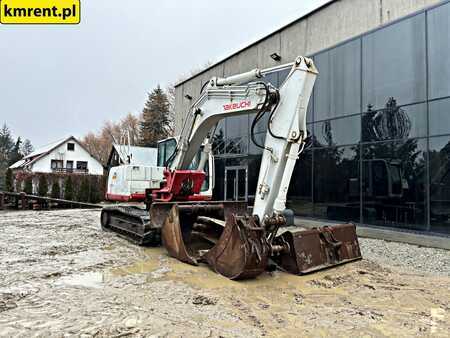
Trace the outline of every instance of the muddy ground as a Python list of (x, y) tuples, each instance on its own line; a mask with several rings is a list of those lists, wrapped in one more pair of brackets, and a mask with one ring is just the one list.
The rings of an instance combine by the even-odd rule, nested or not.
[[(280, 272), (268, 273), (253, 281), (233, 282), (215, 274), (206, 267), (193, 267), (169, 258), (162, 248), (138, 248), (110, 233), (103, 233), (98, 225), (99, 211), (68, 210), (62, 211), (0, 212), (0, 336), (7, 337), (243, 337), (277, 336), (281, 337), (318, 336), (437, 336), (448, 337), (450, 330), (450, 277), (444, 268), (438, 273), (422, 273), (408, 264), (399, 267), (399, 258), (395, 251), (389, 254), (397, 256), (394, 264), (389, 264), (389, 258), (378, 259), (384, 251), (375, 253), (371, 246), (386, 242), (361, 239), (362, 250), (369, 258), (358, 262), (303, 277), (295, 276)], [(450, 253), (440, 250), (438, 263), (449, 264)]]

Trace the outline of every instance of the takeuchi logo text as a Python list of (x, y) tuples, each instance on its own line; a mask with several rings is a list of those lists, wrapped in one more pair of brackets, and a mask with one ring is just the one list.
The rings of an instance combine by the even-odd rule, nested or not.
[(247, 108), (251, 106), (251, 101), (246, 100), (239, 102), (235, 103), (231, 103), (223, 105), (223, 108), (225, 111), (238, 109)]

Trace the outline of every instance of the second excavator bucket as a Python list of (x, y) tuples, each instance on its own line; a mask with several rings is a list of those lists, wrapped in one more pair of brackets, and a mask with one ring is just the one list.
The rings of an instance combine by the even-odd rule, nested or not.
[(342, 264), (362, 258), (358, 240), (356, 233), (356, 228), (354, 224), (342, 224), (344, 225), (328, 226), (295, 232), (286, 231), (275, 239), (275, 243), (287, 249), (280, 252), (277, 256), (273, 257), (274, 261), (285, 270), (291, 273), (300, 275)]

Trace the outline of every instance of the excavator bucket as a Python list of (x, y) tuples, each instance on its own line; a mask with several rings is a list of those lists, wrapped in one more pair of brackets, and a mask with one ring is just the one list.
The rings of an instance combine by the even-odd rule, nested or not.
[(245, 214), (246, 206), (242, 203), (222, 203), (206, 205), (173, 205), (162, 227), (161, 233), (163, 244), (168, 251), (169, 255), (183, 262), (196, 265), (200, 262), (207, 263), (215, 271), (231, 279), (246, 279), (255, 277), (265, 271), (268, 262), (270, 251), (263, 229), (254, 223), (251, 217), (236, 216), (236, 214)]
[(210, 266), (217, 272), (233, 280), (254, 278), (264, 272), (267, 266), (270, 253), (270, 247), (266, 240), (264, 229), (258, 226), (253, 222), (253, 218), (249, 217), (230, 215), (227, 219), (225, 227), (219, 240), (214, 247), (207, 252), (204, 257)]
[(342, 264), (362, 258), (358, 240), (356, 233), (356, 228), (354, 224), (343, 224), (345, 225), (327, 226), (293, 233), (289, 231), (283, 233), (275, 239), (275, 243), (289, 250), (280, 251), (279, 255), (273, 257), (274, 261), (285, 270), (291, 273), (301, 275)]
[(190, 241), (190, 233), (192, 229), (192, 223), (188, 224), (184, 223), (184, 227), (181, 226), (180, 219), (179, 207), (175, 204), (170, 210), (165, 222), (164, 222), (161, 233), (163, 245), (167, 249), (170, 256), (174, 257), (183, 262), (194, 265), (197, 265), (197, 258), (193, 254), (189, 247), (186, 246), (185, 239), (188, 244)]

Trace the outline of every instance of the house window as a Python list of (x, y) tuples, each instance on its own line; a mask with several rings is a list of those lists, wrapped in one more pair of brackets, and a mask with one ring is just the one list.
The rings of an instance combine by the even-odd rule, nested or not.
[(73, 161), (68, 161), (67, 160), (66, 165), (67, 172), (72, 172), (73, 170)]
[(76, 169), (80, 171), (84, 171), (87, 172), (88, 162), (84, 161), (77, 161), (76, 165)]
[(61, 160), (51, 160), (51, 168), (53, 171), (57, 171), (62, 169), (63, 167), (63, 161)]
[(74, 151), (75, 149), (75, 144), (73, 143), (67, 143), (67, 150), (70, 151)]

